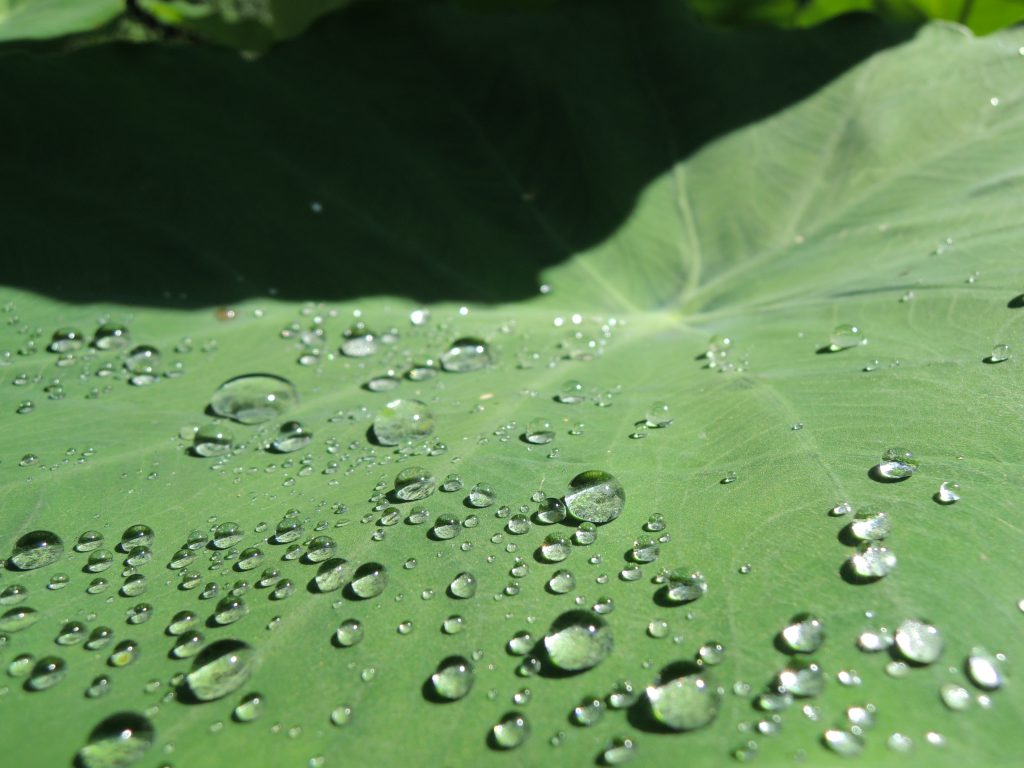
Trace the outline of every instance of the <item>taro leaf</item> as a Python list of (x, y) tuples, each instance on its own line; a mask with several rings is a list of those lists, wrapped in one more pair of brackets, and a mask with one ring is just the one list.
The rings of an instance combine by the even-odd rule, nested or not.
[[(68, 676), (48, 691), (25, 692), (22, 677), (4, 682), (0, 736), (22, 766), (67, 765), (97, 722), (119, 710), (149, 713), (158, 741), (141, 765), (336, 765), (372, 761), (385, 765), (590, 764), (616, 736), (634, 739), (639, 765), (722, 765), (731, 751), (754, 739), (762, 766), (831, 762), (820, 738), (854, 704), (877, 708), (861, 761), (871, 765), (1008, 765), (1020, 751), (1021, 696), (1012, 678), (988, 708), (953, 714), (938, 699), (940, 684), (965, 681), (961, 661), (975, 644), (1019, 660), (1020, 448), (1020, 209), (1024, 156), (1022, 32), (980, 38), (937, 24), (816, 89), (818, 78), (893, 37), (867, 21), (799, 33), (711, 31), (694, 26), (669, 3), (626, 12), (618, 4), (582, 5), (549, 16), (471, 15), (451, 10), (365, 11), (319, 25), (308, 39), (249, 64), (224, 52), (98, 47), (63, 58), (3, 57), (5, 95), (25, 108), (4, 139), (5, 256), (4, 357), (3, 541), (40, 528), (59, 532), (69, 549), (60, 562), (31, 572), (5, 571), (0, 588), (23, 584), (41, 620), (3, 642), (3, 665), (23, 653), (64, 657)], [(575, 704), (627, 678), (641, 691), (666, 664), (690, 660), (710, 640), (726, 647), (712, 678), (726, 690), (716, 722), (689, 734), (663, 733), (640, 705), (582, 729), (567, 719)], [(281, 455), (260, 450), (280, 426), (222, 423), (237, 445), (226, 459), (189, 456), (187, 438), (222, 380), (258, 371), (293, 379), (302, 400), (289, 414), (315, 434), (309, 447)], [(535, 551), (554, 525), (514, 536), (503, 527), (537, 493), (560, 496), (573, 476), (589, 468), (611, 472), (625, 487), (626, 510), (560, 564), (537, 562)], [(207, 640), (239, 638), (256, 648), (252, 681), (224, 699), (196, 705), (174, 700), (173, 676), (189, 669), (163, 630), (178, 610), (194, 610)], [(612, 655), (580, 674), (519, 676), (505, 641), (523, 629), (539, 638), (562, 611), (611, 604)], [(823, 695), (793, 705), (778, 736), (758, 737), (752, 699), (787, 662), (775, 634), (802, 610), (822, 617), (827, 639), (815, 658), (829, 677)], [(344, 559), (385, 564), (390, 583), (377, 599), (309, 591), (315, 569), (266, 540), (291, 508), (310, 536), (333, 536)], [(890, 512), (897, 569), (875, 584), (849, 584), (840, 569), (853, 550), (829, 509), (841, 501)], [(935, 622), (946, 642), (941, 660), (896, 679), (884, 671), (891, 657), (857, 650), (859, 632), (914, 616)], [(108, 318), (162, 352), (157, 383), (130, 387), (118, 351), (44, 352), (51, 333), (67, 325), (89, 334)], [(145, 595), (120, 597), (124, 554), (99, 575), (70, 546), (84, 530), (102, 531), (109, 549), (137, 522), (156, 532)], [(233, 551), (200, 550), (190, 569), (220, 592), (205, 601), (167, 566), (188, 535), (234, 521), (266, 558), (256, 571), (235, 572)], [(482, 338), (494, 360), (485, 370), (402, 381), (387, 394), (361, 388), (371, 377), (435, 360), (459, 336)], [(371, 415), (394, 397), (421, 399), (435, 414), (434, 438), (395, 450), (368, 441)], [(380, 525), (394, 474), (410, 465), (463, 478), (464, 489), (398, 505), (402, 524)], [(52, 642), (69, 619), (140, 642), (139, 660), (115, 670), (107, 654)], [(204, 624), (237, 581), (257, 582), (264, 567), (297, 586), (291, 598), (270, 600), (274, 586), (248, 588), (246, 617), (226, 627)], [(426, 682), (444, 656), (472, 658), (477, 683), (461, 702), (436, 704)], [(662, 567), (700, 569), (709, 592), (688, 606), (663, 605), (655, 579)], [(665, 516), (659, 557), (634, 581), (619, 577), (653, 513)], [(510, 756), (488, 747), (489, 728), (509, 709), (524, 711), (532, 736)], [(868, 472), (890, 446), (914, 450), (921, 469), (903, 483), (877, 483)], [(420, 503), (432, 514), (479, 518), (447, 541), (403, 520)], [(342, 332), (359, 319), (381, 337), (373, 357), (339, 355)], [(837, 324), (859, 325), (867, 344), (821, 353)], [(266, 697), (261, 720), (233, 722), (232, 708), (250, 690)], [(349, 649), (331, 643), (335, 628), (350, 616), (364, 623), (365, 639)], [(551, 420), (555, 441), (536, 447), (519, 438), (532, 418)], [(456, 601), (445, 588), (460, 570), (477, 575), (477, 596)], [(668, 428), (637, 428), (653, 401), (665, 401), (675, 418)], [(497, 504), (474, 511), (463, 500), (475, 482), (494, 486)], [(573, 571), (577, 589), (559, 597), (544, 588), (557, 567)], [(581, 381), (587, 400), (571, 406), (553, 400), (568, 379)], [(945, 507), (931, 498), (945, 479), (960, 483), (963, 500)], [(733, 339), (725, 361), (700, 359), (712, 335)], [(102, 673), (113, 681), (108, 695), (91, 701), (82, 692)], [(128, 625), (125, 611), (143, 601), (154, 608), (150, 622)], [(914, 740), (909, 756), (885, 746), (894, 731)], [(1007, 362), (983, 363), (996, 343), (1011, 345)], [(331, 710), (348, 705), (352, 722), (333, 726)], [(651, 620), (668, 622), (667, 638), (648, 637)], [(839, 671), (857, 670), (860, 686), (837, 683)], [(452, 615), (464, 617), (462, 632), (440, 631)], [(95, 577), (110, 581), (105, 594), (85, 593)], [(46, 589), (63, 572), (68, 586)]]

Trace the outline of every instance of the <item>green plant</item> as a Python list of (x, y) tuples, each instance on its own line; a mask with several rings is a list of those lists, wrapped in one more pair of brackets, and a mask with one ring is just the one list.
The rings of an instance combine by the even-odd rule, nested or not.
[[(7, 281), (2, 348), (7, 433), (0, 465), (5, 543), (37, 529), (59, 533), (67, 552), (42, 569), (3, 571), (0, 589), (22, 588), (37, 622), (5, 636), (3, 665), (26, 653), (63, 658), (67, 676), (48, 690), (30, 691), (32, 675), (5, 680), (0, 738), (25, 766), (66, 765), (104, 717), (129, 710), (149, 717), (157, 737), (139, 765), (209, 766), (240, 759), (258, 765), (592, 763), (616, 736), (634, 740), (637, 764), (718, 765), (754, 739), (762, 765), (839, 761), (820, 741), (827, 728), (847, 728), (846, 707), (874, 704), (877, 727), (866, 731), (862, 762), (879, 765), (1013, 764), (1020, 696), (1011, 678), (1000, 691), (982, 692), (957, 668), (974, 645), (1020, 659), (1016, 431), (1020, 414), (1018, 220), (1023, 34), (1010, 30), (981, 39), (940, 23), (838, 75), (847, 66), (903, 34), (869, 19), (847, 19), (806, 33), (705, 29), (668, 1), (635, 13), (612, 3), (564, 7), (544, 15), (474, 14), (449, 8), (357, 8), (255, 62), (203, 47), (95, 47), (54, 58), (6, 50), (0, 60), (6, 92), (25, 117), (9, 125), (3, 182)], [(715, 655), (715, 640), (726, 649), (709, 678), (726, 689), (716, 721), (688, 733), (663, 733), (639, 703), (586, 728), (569, 722), (573, 708), (627, 678), (641, 692), (667, 664)], [(584, 470), (610, 471), (625, 487), (625, 510), (561, 563), (534, 557), (549, 532), (572, 535), (576, 526), (534, 524), (524, 535), (506, 531), (511, 515), (563, 493)], [(521, 675), (505, 643), (521, 630), (539, 640), (561, 613), (606, 603), (614, 645), (606, 660), (576, 675)], [(189, 455), (214, 393), (230, 377), (263, 371), (294, 381), (300, 401), (262, 426), (219, 421), (237, 447), (220, 458)], [(827, 638), (815, 657), (829, 677), (824, 693), (791, 705), (776, 736), (739, 729), (771, 717), (751, 702), (794, 657), (777, 649), (777, 633), (802, 611), (821, 617)], [(191, 669), (165, 630), (178, 610), (194, 611), (207, 642), (238, 638), (255, 649), (252, 679), (223, 698), (195, 704), (175, 676)], [(389, 582), (379, 597), (317, 592), (317, 566), (282, 557), (290, 543), (267, 543), (282, 518), (305, 523), (298, 540), (330, 535), (350, 563), (383, 563)], [(841, 570), (854, 551), (832, 509), (843, 502), (889, 512), (897, 569), (875, 583), (849, 583)], [(855, 646), (863, 630), (921, 617), (936, 624), (946, 645), (939, 661), (907, 670)], [(83, 572), (90, 554), (71, 551), (80, 533), (99, 530), (109, 550), (137, 523), (155, 531), (145, 593), (121, 597), (123, 552), (105, 572)], [(393, 398), (422, 400), (434, 414), (434, 432), (404, 448), (375, 444), (372, 418)], [(462, 490), (384, 504), (398, 472), (413, 466), (462, 477)], [(441, 659), (457, 653), (474, 661), (477, 681), (464, 701), (437, 704), (428, 681)], [(44, 352), (55, 330), (77, 328), (87, 342), (106, 320), (126, 325), (133, 341), (123, 349)], [(709, 589), (691, 604), (664, 604), (660, 568), (700, 570)], [(240, 525), (243, 539), (176, 569), (183, 543), (228, 522)], [(491, 364), (460, 374), (429, 366), (463, 336), (482, 340)], [(488, 745), (489, 730), (507, 710), (525, 712), (533, 734), (510, 755)], [(921, 465), (905, 482), (884, 483), (869, 474), (889, 447), (912, 449)], [(71, 621), (114, 629), (114, 642), (99, 651), (52, 641)], [(219, 627), (216, 607), (238, 580), (255, 584), (266, 567), (281, 573), (241, 594), (248, 615)], [(995, 706), (954, 713), (938, 697), (947, 682), (990, 697)], [(373, 356), (342, 355), (342, 333), (361, 320), (378, 336)], [(314, 437), (289, 454), (264, 450), (293, 418)], [(441, 514), (478, 518), (449, 540), (427, 535)], [(635, 539), (670, 536), (631, 581)], [(826, 351), (837, 325), (856, 324), (868, 343)], [(252, 691), (265, 699), (255, 722), (233, 722), (234, 708)], [(476, 575), (476, 596), (457, 600), (445, 591), (460, 571)], [(237, 571), (229, 552), (255, 546), (265, 558), (254, 571)], [(496, 503), (474, 510), (463, 501), (476, 482), (494, 486)], [(107, 665), (115, 644), (138, 640), (139, 658), (125, 667)], [(363, 624), (362, 642), (338, 648), (335, 631), (349, 617)], [(521, 439), (537, 417), (551, 422), (554, 440), (542, 445)], [(557, 596), (545, 584), (559, 568), (574, 573), (576, 589)], [(960, 483), (963, 500), (945, 506), (932, 498), (944, 480)], [(653, 429), (643, 424), (654, 402), (666, 402), (673, 422)], [(555, 402), (569, 380), (582, 382), (583, 403)], [(110, 677), (109, 694), (83, 697), (97, 675)], [(913, 739), (911, 756), (886, 744), (897, 731)], [(158, 348), (160, 362), (127, 353), (137, 344)], [(1010, 344), (1009, 360), (985, 363), (995, 344)], [(140, 602), (153, 608), (149, 621), (125, 622)], [(182, 570), (200, 574), (196, 588), (181, 589)], [(86, 593), (94, 578), (109, 580), (105, 593)], [(432, 520), (406, 522), (421, 503)], [(665, 530), (644, 531), (655, 512)]]

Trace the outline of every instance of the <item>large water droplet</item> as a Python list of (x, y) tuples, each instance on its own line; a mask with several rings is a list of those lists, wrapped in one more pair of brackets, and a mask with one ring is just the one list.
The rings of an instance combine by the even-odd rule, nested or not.
[(877, 580), (886, 576), (895, 569), (897, 562), (896, 555), (884, 545), (878, 542), (866, 541), (860, 544), (856, 553), (849, 560), (849, 567), (853, 574), (858, 579), (869, 581)]
[(674, 603), (684, 603), (696, 600), (704, 595), (708, 589), (707, 583), (701, 572), (685, 567), (681, 567), (666, 573), (664, 579), (664, 595), (666, 599)]
[(864, 741), (860, 736), (856, 735), (850, 731), (839, 729), (829, 729), (823, 734), (822, 739), (825, 746), (833, 752), (844, 757), (853, 757), (858, 755), (864, 750)]
[(324, 593), (337, 590), (345, 586), (352, 579), (355, 568), (354, 563), (349, 562), (342, 558), (332, 558), (321, 563), (314, 578), (314, 582), (319, 592)]
[(405, 468), (397, 474), (394, 484), (395, 488), (395, 494), (401, 501), (410, 501), (421, 500), (428, 497), (435, 492), (436, 480), (432, 472), (421, 467), (415, 466)]
[(388, 582), (388, 575), (385, 567), (378, 563), (370, 562), (362, 565), (356, 570), (350, 587), (353, 593), (359, 597), (365, 599), (376, 597), (383, 592)]
[(449, 586), (449, 592), (453, 597), (461, 599), (467, 599), (475, 596), (477, 589), (477, 581), (474, 575), (468, 572), (461, 572), (452, 581)]
[(128, 768), (138, 762), (152, 746), (155, 740), (155, 731), (149, 720), (142, 715), (130, 712), (121, 712), (108, 717), (93, 729), (85, 746), (80, 749), (77, 755), (78, 762), (85, 768)]
[(235, 691), (246, 683), (252, 674), (254, 663), (254, 650), (244, 642), (226, 639), (214, 642), (205, 648), (195, 659), (192, 669), (184, 678), (189, 690), (199, 701), (210, 701), (221, 698)]
[(619, 481), (609, 473), (598, 470), (591, 470), (579, 474), (571, 480), (564, 501), (568, 514), (578, 520), (601, 524), (615, 520), (623, 510), (626, 498), (624, 489)]
[(877, 468), (879, 474), (885, 479), (903, 479), (908, 478), (916, 472), (919, 466), (919, 462), (911, 451), (901, 448), (894, 447), (886, 450), (881, 457), (881, 461)]
[(51, 531), (37, 530), (25, 534), (16, 541), (9, 559), (8, 564), (19, 570), (31, 570), (49, 565), (60, 559), (64, 552), (64, 546), (60, 537)]
[(364, 636), (364, 629), (362, 623), (355, 619), (346, 619), (338, 627), (335, 634), (336, 639), (339, 645), (343, 647), (351, 647), (361, 642)]
[(492, 357), (485, 342), (476, 338), (466, 337), (456, 340), (439, 358), (444, 371), (459, 373), (476, 371), (484, 368), (492, 364)]
[(721, 698), (721, 692), (712, 685), (709, 679), (701, 673), (693, 672), (649, 686), (645, 691), (652, 714), (656, 720), (672, 730), (679, 731), (693, 730), (706, 726), (716, 718)]
[(282, 377), (271, 374), (247, 374), (230, 379), (222, 384), (214, 393), (211, 399), (210, 408), (216, 414), (244, 424), (256, 424), (263, 423), (284, 414), (298, 402), (298, 393), (293, 383)]
[(373, 424), (374, 437), (381, 445), (393, 446), (428, 437), (434, 431), (434, 418), (426, 404), (417, 400), (396, 399), (390, 402), (376, 414)]
[(813, 661), (804, 659), (793, 659), (778, 675), (778, 691), (798, 697), (811, 697), (819, 695), (823, 690), (825, 682), (825, 676), (820, 666)]
[(902, 657), (909, 661), (926, 665), (935, 662), (941, 654), (943, 649), (943, 642), (938, 629), (933, 625), (925, 621), (914, 619), (907, 619), (900, 624), (895, 633), (895, 644)]
[(555, 432), (552, 423), (549, 419), (542, 417), (532, 419), (527, 425), (523, 437), (529, 443), (541, 445), (551, 443), (555, 437)]
[(450, 656), (442, 661), (435, 672), (431, 677), (431, 683), (436, 694), (443, 699), (453, 701), (460, 699), (467, 695), (472, 688), (475, 678), (473, 666), (469, 660), (461, 656)]
[(611, 653), (613, 646), (612, 630), (603, 619), (585, 611), (575, 610), (561, 614), (552, 624), (548, 633), (544, 638), (544, 644), (549, 660), (553, 666), (561, 670), (573, 672), (589, 669), (599, 664)]
[(880, 541), (888, 537), (892, 529), (892, 524), (891, 520), (886, 512), (870, 509), (865, 509), (857, 512), (854, 518), (849, 525), (849, 531), (857, 539), (861, 541)]

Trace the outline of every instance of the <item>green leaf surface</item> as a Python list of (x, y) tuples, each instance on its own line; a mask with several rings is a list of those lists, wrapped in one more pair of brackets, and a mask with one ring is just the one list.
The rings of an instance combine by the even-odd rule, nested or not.
[(29, 39), (34, 40), (55, 38), (92, 31), (112, 21), (120, 15), (124, 6), (123, 0), (76, 0), (72, 2), (65, 0), (0, 0), (0, 42)]
[(843, 14), (856, 13), (875, 13), (894, 21), (915, 22), (930, 19), (942, 19), (964, 24), (979, 34), (986, 34), (1021, 22), (1024, 18), (1024, 0), (686, 0), (704, 18), (730, 24), (769, 24), (787, 27), (809, 27)]
[[(735, 748), (756, 740), (761, 765), (839, 764), (820, 740), (852, 704), (876, 706), (860, 765), (1013, 765), (1020, 748), (1020, 610), (1020, 362), (983, 363), (997, 342), (1020, 350), (1020, 168), (1024, 160), (1024, 35), (1015, 30), (976, 40), (957, 26), (936, 25), (838, 75), (850, 63), (898, 36), (865, 19), (804, 32), (706, 30), (664, 2), (638, 13), (607, 3), (532, 16), (368, 10), (318, 25), (309, 38), (248, 64), (222, 51), (93, 47), (65, 58), (0, 57), (0, 74), (28, 116), (7, 134), (0, 202), (7, 211), (2, 380), (7, 432), (0, 460), (2, 542), (39, 528), (59, 532), (69, 550), (60, 562), (31, 572), (4, 571), (0, 588), (22, 583), (41, 619), (0, 647), (4, 666), (23, 653), (64, 657), (68, 676), (50, 691), (23, 691), (24, 677), (2, 681), (0, 741), (19, 745), (19, 766), (67, 766), (99, 720), (121, 710), (147, 713), (158, 742), (138, 765), (349, 765), (593, 764), (613, 737), (634, 739), (637, 765), (722, 765)], [(170, 657), (169, 618), (187, 608), (205, 621), (235, 581), (255, 583), (266, 566), (297, 585), (288, 600), (270, 600), (271, 587), (247, 590), (248, 616), (230, 626), (201, 626), (205, 639), (240, 638), (257, 649), (252, 682), (219, 701), (191, 705), (167, 695), (190, 663)], [(668, 664), (691, 659), (708, 640), (725, 645), (724, 661), (709, 673), (726, 691), (717, 720), (689, 734), (663, 733), (639, 705), (584, 729), (568, 719), (575, 704), (629, 678), (640, 691)], [(240, 447), (224, 460), (191, 457), (182, 427), (208, 423), (204, 410), (224, 379), (258, 371), (291, 378), (301, 399), (289, 414), (315, 434), (309, 447), (286, 455), (261, 450), (278, 427), (224, 423)], [(579, 471), (611, 471), (626, 488), (625, 512), (560, 564), (537, 562), (535, 551), (554, 525), (513, 536), (497, 508), (534, 510), (533, 492), (559, 497)], [(505, 642), (522, 629), (539, 639), (558, 614), (611, 598), (612, 655), (577, 676), (519, 676)], [(774, 641), (791, 616), (807, 610), (823, 618), (828, 639), (815, 657), (829, 677), (823, 694), (784, 711), (779, 735), (758, 736), (752, 699), (789, 662)], [(265, 540), (293, 507), (310, 538), (321, 525), (347, 560), (385, 564), (389, 586), (370, 601), (306, 590), (316, 570)], [(449, 542), (428, 538), (429, 524), (381, 526), (377, 498), (408, 465), (462, 476), (466, 487), (421, 502), (431, 513), (480, 518)], [(101, 530), (110, 549), (137, 522), (156, 531), (144, 596), (118, 596), (124, 555), (116, 554), (106, 594), (86, 595), (85, 555), (70, 551), (80, 532)], [(897, 570), (875, 584), (849, 584), (840, 570), (853, 551), (829, 509), (840, 502), (889, 511)], [(244, 574), (203, 550), (190, 569), (220, 586), (219, 598), (202, 601), (167, 564), (192, 530), (236, 521), (267, 561)], [(130, 386), (118, 351), (45, 352), (50, 334), (65, 325), (91, 331), (108, 317), (163, 352), (158, 383)], [(857, 650), (861, 630), (921, 616), (935, 623), (946, 642), (941, 660), (897, 679), (884, 671), (891, 657)], [(435, 359), (459, 336), (484, 338), (495, 362), (484, 370), (403, 382), (388, 394), (361, 388), (373, 376)], [(946, 710), (937, 693), (944, 682), (964, 683), (963, 658), (977, 644), (1007, 655), (1005, 688), (964, 713)], [(422, 399), (435, 414), (434, 437), (399, 451), (368, 440), (372, 415), (393, 397)], [(123, 669), (106, 665), (108, 653), (52, 643), (68, 619), (139, 641), (141, 657)], [(462, 702), (434, 704), (423, 689), (439, 661), (450, 654), (476, 655), (476, 686)], [(662, 606), (654, 578), (662, 567), (702, 570), (709, 592), (691, 605)], [(664, 514), (668, 538), (636, 582), (619, 578), (650, 514)], [(339, 355), (341, 333), (356, 320), (399, 337), (367, 359)], [(533, 735), (509, 754), (488, 747), (490, 726), (514, 708), (527, 715)], [(890, 446), (914, 450), (921, 469), (902, 483), (880, 483), (868, 473)], [(838, 324), (859, 325), (868, 343), (834, 353), (820, 351)], [(334, 629), (347, 617), (362, 621), (366, 639), (350, 649), (332, 644)], [(232, 708), (250, 690), (266, 697), (261, 719), (235, 723)], [(325, 329), (320, 360), (300, 366), (300, 331)], [(668, 428), (638, 429), (652, 401), (667, 402), (675, 419)], [(538, 447), (520, 438), (535, 417), (554, 422), (555, 441)], [(460, 570), (477, 575), (477, 596), (455, 601), (445, 590)], [(497, 504), (474, 511), (463, 500), (475, 482), (494, 485)], [(712, 335), (733, 339), (726, 366), (700, 359)], [(576, 574), (576, 590), (556, 597), (544, 585), (558, 567)], [(582, 382), (588, 400), (572, 406), (553, 400), (568, 379)], [(932, 499), (941, 481), (959, 481), (964, 499), (946, 507)], [(93, 701), (82, 694), (97, 674), (111, 677), (111, 692)], [(150, 622), (128, 625), (124, 613), (143, 600), (154, 607)], [(910, 755), (885, 746), (894, 731), (914, 740)], [(332, 725), (331, 710), (351, 705), (351, 723)], [(450, 615), (464, 617), (463, 632), (440, 631)], [(651, 620), (668, 622), (668, 637), (649, 637)], [(861, 685), (840, 685), (839, 671), (857, 670)], [(45, 587), (58, 572), (71, 577), (62, 590)], [(424, 307), (430, 320), (414, 326), (409, 313)], [(509, 575), (521, 556), (529, 573)]]

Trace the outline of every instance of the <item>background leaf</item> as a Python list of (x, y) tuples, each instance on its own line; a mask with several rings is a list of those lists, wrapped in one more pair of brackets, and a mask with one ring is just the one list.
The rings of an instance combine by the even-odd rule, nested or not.
[(121, 14), (124, 5), (122, 0), (76, 0), (72, 3), (65, 0), (0, 0), (0, 42), (25, 39), (51, 39), (93, 30), (112, 21)]
[[(157, 531), (145, 596), (118, 597), (120, 555), (104, 595), (88, 595), (81, 553), (34, 572), (4, 572), (2, 585), (23, 584), (42, 620), (3, 644), (4, 664), (23, 652), (64, 656), (68, 678), (47, 692), (26, 692), (14, 677), (1, 698), (0, 737), (32, 745), (22, 765), (67, 765), (96, 722), (117, 710), (148, 712), (159, 738), (144, 763), (204, 766), (235, 756), (273, 765), (341, 764), (356, 759), (392, 764), (589, 763), (618, 735), (636, 739), (638, 763), (716, 765), (753, 737), (764, 765), (835, 761), (818, 740), (853, 704), (877, 707), (863, 758), (872, 765), (1012, 763), (1022, 702), (1012, 675), (990, 709), (948, 712), (937, 697), (974, 644), (1020, 659), (1019, 608), (1018, 362), (982, 363), (996, 342), (1018, 351), (1022, 33), (976, 39), (942, 24), (818, 87), (858, 57), (898, 37), (867, 19), (799, 33), (704, 30), (668, 2), (638, 13), (613, 3), (565, 9), (553, 16), (369, 9), (318, 26), (309, 40), (253, 62), (202, 49), (93, 48), (63, 59), (5, 55), (0, 70), (31, 122), (14, 122), (3, 157), (8, 263), (3, 345), (8, 436), (0, 463), (4, 541), (47, 527), (71, 544), (84, 529), (102, 530), (110, 547), (135, 522)], [(240, 637), (258, 649), (252, 685), (216, 703), (190, 706), (164, 697), (188, 663), (168, 657), (167, 621), (185, 607), (206, 620), (215, 609), (164, 567), (189, 533), (232, 520), (298, 590), (284, 602), (255, 587), (244, 594), (250, 614), (230, 627), (201, 627), (208, 640)], [(712, 639), (727, 649), (713, 676), (727, 691), (717, 722), (687, 735), (659, 733), (639, 707), (582, 729), (566, 719), (575, 704), (627, 677), (640, 688)], [(293, 378), (302, 400), (292, 413), (316, 435), (308, 450), (279, 456), (259, 450), (276, 430), (227, 424), (241, 448), (224, 462), (187, 456), (188, 434), (223, 379), (259, 370)], [(532, 506), (531, 493), (558, 495), (584, 469), (612, 471), (627, 489), (625, 513), (559, 566), (535, 561), (546, 527), (511, 536), (495, 508)], [(520, 677), (504, 643), (520, 629), (538, 636), (578, 599), (583, 608), (610, 597), (615, 651), (596, 669), (571, 677)], [(781, 734), (754, 737), (751, 699), (788, 660), (774, 645), (775, 633), (798, 611), (820, 614), (828, 634), (818, 660), (830, 677), (824, 694), (784, 712)], [(462, 475), (466, 489), (426, 500), (432, 514), (472, 515), (462, 500), (473, 482), (492, 483), (499, 500), (451, 542), (431, 541), (422, 525), (377, 526), (374, 495), (410, 464)], [(354, 561), (382, 561), (392, 574), (387, 591), (370, 602), (306, 592), (315, 567), (281, 558), (284, 546), (262, 543), (290, 507)], [(874, 585), (847, 584), (839, 570), (852, 551), (828, 510), (842, 500), (890, 511), (898, 570)], [(117, 352), (43, 353), (49, 334), (67, 324), (90, 330), (107, 317), (163, 352), (159, 383), (129, 387)], [(947, 644), (941, 661), (897, 679), (884, 672), (889, 657), (857, 651), (858, 632), (920, 615), (936, 623)], [(496, 359), (488, 370), (403, 382), (389, 394), (360, 388), (371, 376), (433, 358), (461, 335), (482, 336)], [(435, 412), (437, 440), (400, 452), (368, 442), (369, 417), (395, 395), (425, 400)], [(141, 658), (121, 670), (104, 665), (108, 652), (52, 644), (68, 619), (140, 641)], [(479, 652), (471, 697), (450, 706), (427, 701), (421, 688), (443, 656)], [(687, 564), (704, 572), (710, 591), (688, 608), (658, 605), (656, 569)], [(660, 558), (636, 582), (618, 578), (644, 522), (657, 511), (668, 521)], [(400, 337), (368, 359), (339, 356), (340, 333), (358, 318)], [(534, 735), (510, 756), (487, 748), (489, 727), (513, 707), (527, 713)], [(876, 483), (867, 473), (893, 444), (914, 449), (922, 469), (901, 484)], [(237, 573), (204, 550), (193, 568), (225, 590), (255, 572)], [(818, 353), (838, 323), (859, 324), (869, 343), (832, 354)], [(253, 724), (230, 720), (239, 696), (250, 689), (266, 695), (266, 714)], [(653, 400), (668, 402), (676, 421), (631, 440)], [(351, 649), (331, 645), (333, 630), (349, 616), (364, 622), (367, 639)], [(315, 365), (299, 365), (299, 333), (323, 326), (326, 342)], [(444, 589), (459, 570), (475, 572), (481, 588), (471, 601), (453, 601)], [(712, 334), (733, 338), (727, 366), (711, 369), (699, 358)], [(555, 423), (555, 442), (538, 448), (519, 438), (535, 416)], [(557, 598), (543, 587), (558, 566), (574, 571), (577, 590)], [(569, 378), (583, 382), (588, 402), (568, 406), (552, 400)], [(931, 497), (943, 479), (961, 483), (964, 500), (941, 507)], [(142, 600), (154, 606), (151, 622), (127, 625), (124, 611)], [(81, 693), (99, 673), (113, 680), (111, 693), (92, 701)], [(911, 756), (885, 747), (893, 731), (914, 739)], [(465, 617), (464, 631), (446, 635), (439, 625), (454, 613)], [(349, 726), (331, 725), (332, 709), (352, 706)], [(863, 684), (842, 687), (834, 675), (853, 668)], [(648, 637), (652, 619), (668, 623), (668, 638)], [(424, 326), (408, 321), (424, 301), (432, 316)], [(71, 577), (63, 590), (45, 588), (57, 572)], [(530, 573), (509, 576), (520, 556)]]

